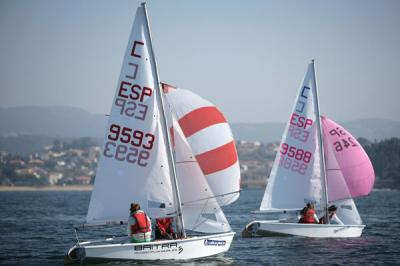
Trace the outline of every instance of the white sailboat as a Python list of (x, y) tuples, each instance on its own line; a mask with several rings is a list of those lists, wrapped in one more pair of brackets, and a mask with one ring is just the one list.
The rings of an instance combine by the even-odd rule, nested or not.
[[(370, 194), (374, 183), (374, 171), (371, 163), (367, 155), (355, 138), (341, 126), (325, 117), (320, 117), (314, 66), (314, 60), (309, 65), (280, 144), (280, 149), (276, 156), (260, 208), (256, 213), (260, 215), (266, 214), (275, 215), (279, 219), (271, 220), (258, 219), (246, 225), (242, 233), (243, 236), (293, 235), (309, 237), (357, 237), (361, 236), (364, 226), (352, 198)], [(319, 218), (325, 216), (329, 205), (336, 205), (338, 209), (336, 214), (344, 224), (308, 224), (298, 223), (298, 214), (307, 203), (313, 203)]]
[[(68, 252), (68, 259), (73, 260), (96, 259), (157, 260), (183, 260), (206, 257), (226, 252), (229, 248), (235, 234), (231, 229), (221, 207), (231, 203), (239, 197), (240, 173), (236, 151), (229, 125), (215, 106), (193, 93), (180, 89), (174, 89), (164, 83), (164, 94), (159, 79), (153, 51), (145, 3), (143, 3), (137, 10), (110, 114), (102, 153), (97, 170), (95, 182), (84, 227), (127, 224), (130, 203), (135, 202), (140, 204), (142, 210), (152, 218), (167, 217), (174, 217), (176, 222), (176, 231), (180, 238), (172, 240), (156, 240), (144, 243), (131, 243), (129, 236), (86, 241), (79, 241), (77, 233), (77, 243)], [(186, 230), (202, 233), (199, 235), (186, 236)], [(221, 136), (214, 137), (213, 132), (218, 128)]]

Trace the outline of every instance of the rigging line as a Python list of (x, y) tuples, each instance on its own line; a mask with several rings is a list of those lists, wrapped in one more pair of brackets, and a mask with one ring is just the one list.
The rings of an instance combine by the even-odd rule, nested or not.
[(206, 200), (219, 197), (223, 197), (227, 195), (239, 193), (242, 191), (240, 190), (236, 191), (223, 194), (217, 195), (212, 196), (204, 198), (191, 201), (186, 202), (182, 202), (182, 205), (190, 203), (198, 202), (199, 201)]
[(197, 161), (184, 161), (176, 162), (178, 161), (174, 162), (177, 164), (188, 163), (197, 163)]

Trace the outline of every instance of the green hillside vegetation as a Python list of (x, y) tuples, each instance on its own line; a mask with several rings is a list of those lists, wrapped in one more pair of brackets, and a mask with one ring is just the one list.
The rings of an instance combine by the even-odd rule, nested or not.
[[(0, 137), (0, 185), (63, 185), (92, 183), (94, 179), (98, 158), (101, 152), (100, 141), (89, 137), (69, 139), (53, 138), (48, 137), (24, 135), (20, 136)], [(279, 149), (279, 142), (266, 144), (256, 141), (238, 141), (236, 145), (240, 161), (243, 187), (265, 187), (267, 179), (270, 173), (276, 153)], [(374, 188), (383, 188), (400, 189), (400, 138), (393, 138), (385, 140), (372, 142), (364, 138), (357, 139), (369, 155), (375, 170), (376, 178)]]
[(376, 177), (375, 188), (385, 188), (400, 189), (400, 138), (391, 138), (383, 141), (371, 143), (372, 142), (366, 142), (365, 139), (359, 139), (360, 143), (364, 148), (371, 160), (373, 164), (375, 172)]

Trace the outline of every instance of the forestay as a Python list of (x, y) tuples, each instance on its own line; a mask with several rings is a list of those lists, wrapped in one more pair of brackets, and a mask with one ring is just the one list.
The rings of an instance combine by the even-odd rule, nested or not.
[(163, 90), (166, 94), (168, 102), (177, 119), (183, 134), (201, 170), (206, 178), (211, 189), (221, 206), (227, 205), (238, 199), (240, 187), (240, 171), (238, 158), (235, 144), (230, 127), (225, 118), (215, 105), (192, 92), (184, 89), (179, 89), (167, 84), (163, 84)]
[[(95, 182), (89, 206), (87, 217), (87, 223), (93, 223), (97, 224), (112, 223), (126, 220), (129, 214), (129, 203), (138, 202), (144, 211), (152, 217), (162, 217), (175, 211), (170, 175), (170, 171), (167, 160), (165, 140), (162, 133), (160, 118), (160, 107), (156, 100), (156, 85), (154, 69), (151, 64), (151, 58), (149, 34), (145, 25), (146, 19), (143, 6), (137, 9), (136, 16), (125, 54), (121, 71), (104, 139), (103, 150), (99, 163)], [(160, 208), (161, 203), (165, 204), (166, 208)]]
[(300, 209), (304, 207), (306, 202), (311, 202), (315, 203), (317, 208), (321, 208), (325, 201), (324, 196), (324, 183), (322, 179), (321, 170), (320, 145), (318, 140), (317, 105), (314, 69), (312, 62), (309, 66), (301, 86), (288, 122), (285, 129), (280, 145), (280, 149), (276, 156), (260, 208), (261, 211)]

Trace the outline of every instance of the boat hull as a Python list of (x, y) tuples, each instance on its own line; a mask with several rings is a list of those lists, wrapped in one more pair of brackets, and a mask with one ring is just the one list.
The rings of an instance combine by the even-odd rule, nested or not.
[(291, 223), (287, 223), (275, 220), (262, 220), (258, 221), (254, 221), (248, 224), (243, 231), (242, 234), (245, 237), (270, 236), (275, 236), (279, 235), (286, 236), (298, 236), (318, 238), (345, 238), (360, 237), (365, 226), (366, 225), (348, 225), (326, 224), (311, 224)]
[(217, 234), (212, 235), (192, 237), (185, 239), (155, 241), (144, 243), (129, 243), (111, 244), (93, 245), (93, 242), (83, 242), (71, 248), (68, 252), (68, 257), (72, 260), (95, 259), (101, 259), (136, 260), (142, 260), (146, 261), (157, 260), (186, 260), (211, 256), (226, 252), (229, 248), (233, 239), (235, 232), (231, 232), (227, 233)]

